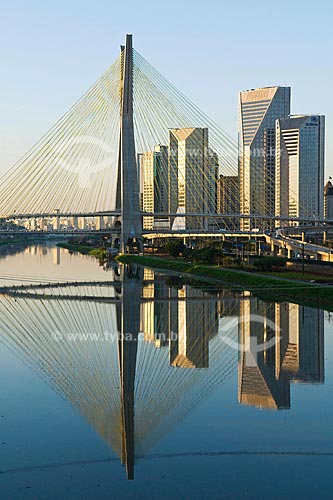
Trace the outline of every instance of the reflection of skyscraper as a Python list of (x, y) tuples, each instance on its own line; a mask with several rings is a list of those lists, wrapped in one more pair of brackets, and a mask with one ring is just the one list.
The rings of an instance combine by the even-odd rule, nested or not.
[[(240, 93), (239, 108), (239, 171), (240, 193), (240, 214), (275, 214), (275, 199), (275, 125), (276, 119), (288, 117), (290, 113), (290, 87), (279, 87), (275, 86), (250, 90)], [(250, 228), (251, 224), (250, 219), (242, 219), (241, 224), (241, 229), (246, 230)]]
[(277, 344), (277, 350), (279, 353), (279, 359), (277, 359), (277, 372), (283, 371), (292, 381), (315, 383), (324, 383), (324, 315), (322, 310), (307, 307), (303, 307), (296, 304), (276, 304), (276, 323), (281, 329), (281, 336), (280, 340)]
[(205, 295), (203, 291), (188, 286), (184, 286), (180, 289), (169, 287), (164, 280), (154, 280), (155, 273), (148, 269), (144, 269), (144, 285), (142, 294), (141, 315), (140, 327), (144, 334), (144, 340), (154, 343), (155, 347), (170, 346), (170, 365), (191, 368), (204, 368), (209, 366), (209, 341), (217, 334), (218, 326), (217, 301), (210, 297)]
[(270, 304), (259, 301), (249, 295), (247, 300), (242, 300), (240, 306), (239, 337), (239, 343), (243, 346), (249, 346), (254, 350), (252, 352), (255, 363), (250, 364), (247, 357), (247, 352), (240, 352), (239, 375), (239, 402), (245, 405), (255, 406), (260, 408), (281, 409), (290, 408), (290, 392), (289, 385), (286, 379), (282, 377), (277, 380), (275, 372), (275, 345), (265, 350), (261, 347), (257, 351), (256, 346), (260, 346), (274, 339), (276, 333), (273, 328), (274, 324), (274, 304)]
[(61, 254), (60, 251), (60, 247), (54, 247), (56, 248), (52, 248), (53, 260), (53, 264), (56, 265), (60, 265)]
[[(253, 298), (249, 295), (248, 299), (241, 302), (240, 329), (240, 344), (244, 346), (252, 346), (256, 365), (248, 362), (246, 352), (241, 352), (239, 367), (239, 402), (243, 404), (262, 408), (279, 409), (286, 409), (290, 407), (290, 382), (299, 382), (320, 383), (324, 382), (324, 347), (323, 343), (324, 323), (323, 311), (293, 304), (266, 304)], [(273, 344), (265, 348), (263, 344), (273, 339)]]
[(169, 334), (170, 330), (169, 323), (169, 303), (168, 299), (170, 294), (170, 289), (163, 280), (156, 281), (154, 271), (149, 269), (144, 269), (144, 285), (142, 293), (141, 316), (140, 328), (144, 335), (144, 340), (154, 343), (155, 347), (162, 347), (168, 345)]
[(144, 269), (144, 282), (145, 284), (142, 291), (142, 295), (143, 299), (151, 299), (149, 300), (144, 300), (141, 305), (141, 314), (140, 329), (144, 334), (144, 339), (147, 341), (154, 341), (154, 337), (155, 329), (154, 320), (155, 316), (154, 311), (154, 271), (149, 269)]
[[(204, 300), (202, 291), (194, 289), (185, 285), (178, 292), (177, 325), (177, 329), (178, 339), (171, 342), (170, 363), (173, 366), (187, 368), (207, 368), (209, 365), (209, 342), (213, 336), (217, 334), (218, 326), (217, 305), (216, 301), (210, 300)], [(187, 296), (190, 292), (190, 297)]]

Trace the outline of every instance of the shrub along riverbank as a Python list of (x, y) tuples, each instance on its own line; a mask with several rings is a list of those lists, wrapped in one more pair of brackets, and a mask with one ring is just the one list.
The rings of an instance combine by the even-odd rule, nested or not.
[(98, 258), (105, 257), (106, 255), (106, 250), (103, 248), (98, 248), (87, 245), (76, 243), (68, 243), (63, 242), (65, 243), (58, 243), (57, 246), (63, 248), (64, 248), (70, 251), (75, 251), (80, 253), (84, 255), (90, 255), (94, 256)]
[(194, 264), (181, 261), (152, 257), (132, 255), (120, 255), (115, 259), (122, 263), (134, 263), (160, 270), (165, 270), (177, 273), (185, 273), (196, 278), (203, 280), (218, 282), (224, 287), (227, 287), (238, 291), (243, 290), (249, 290), (257, 297), (263, 300), (282, 302), (288, 301), (311, 307), (322, 308), (333, 312), (333, 286), (319, 284), (315, 284), (291, 279), (281, 278), (250, 272), (212, 266)]

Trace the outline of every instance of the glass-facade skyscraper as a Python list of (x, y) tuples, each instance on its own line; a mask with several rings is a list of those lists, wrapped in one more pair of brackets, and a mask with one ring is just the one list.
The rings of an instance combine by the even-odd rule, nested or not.
[[(276, 138), (275, 131), (276, 119), (290, 116), (290, 99), (291, 91), (290, 87), (282, 87), (277, 86), (254, 89), (239, 93), (239, 172), (240, 194), (240, 212), (245, 215), (274, 215), (275, 209), (275, 192)], [(241, 222), (241, 230), (247, 230), (259, 223), (244, 218)]]
[(325, 117), (320, 115), (296, 115), (288, 118), (277, 120), (276, 127), (276, 148), (277, 152), (276, 163), (276, 190), (275, 203), (277, 216), (324, 218), (324, 166), (325, 144)]

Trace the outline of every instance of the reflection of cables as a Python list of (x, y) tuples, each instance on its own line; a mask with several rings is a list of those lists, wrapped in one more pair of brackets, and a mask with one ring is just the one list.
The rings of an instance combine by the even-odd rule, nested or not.
[[(1, 342), (13, 351), (31, 367), (62, 397), (67, 400), (82, 414), (113, 449), (118, 453), (121, 447), (121, 430), (119, 424), (121, 405), (119, 386), (119, 376), (118, 327), (122, 324), (121, 309), (111, 303), (118, 295), (113, 286), (106, 287), (87, 283), (69, 286), (53, 283), (49, 291), (43, 287), (39, 296), (29, 297), (29, 286), (22, 289), (28, 289), (28, 294), (18, 292), (18, 297), (0, 296)], [(237, 366), (234, 353), (220, 341), (218, 334), (217, 297), (212, 297), (211, 301), (199, 299), (210, 297), (209, 293), (186, 286), (186, 295), (180, 297), (177, 290), (172, 290), (162, 281), (155, 284), (156, 302), (142, 302), (140, 319), (148, 321), (141, 326), (136, 318), (127, 318), (127, 332), (138, 332), (140, 327), (146, 333), (150, 314), (159, 314), (159, 325), (161, 329), (157, 331), (154, 323), (153, 337), (158, 339), (158, 332), (165, 332), (168, 339), (172, 329), (177, 333), (179, 319), (186, 309), (189, 317), (187, 328), (191, 339), (191, 351), (194, 358), (193, 368), (198, 363), (199, 369), (187, 369), (180, 366), (170, 366), (168, 340), (165, 347), (158, 348), (146, 337), (138, 343), (135, 384), (135, 403), (136, 449), (139, 454), (145, 452), (215, 389), (229, 378)], [(126, 295), (125, 280), (119, 297), (121, 301), (131, 300), (132, 294)], [(179, 303), (163, 299), (176, 293)], [(104, 296), (110, 298), (109, 302), (100, 300)], [(158, 302), (159, 295), (164, 302)], [(191, 296), (198, 299), (191, 302)], [(111, 337), (104, 337), (105, 332)]]

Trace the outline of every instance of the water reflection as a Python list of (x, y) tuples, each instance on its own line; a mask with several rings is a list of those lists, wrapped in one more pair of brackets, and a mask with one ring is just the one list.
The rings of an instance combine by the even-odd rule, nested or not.
[[(1, 340), (36, 371), (50, 386), (69, 401), (90, 423), (119, 456), (127, 471), (128, 478), (133, 480), (135, 457), (143, 456), (187, 414), (213, 391), (227, 380), (238, 367), (238, 399), (241, 404), (270, 409), (290, 409), (290, 382), (324, 383), (324, 315), (323, 311), (286, 303), (279, 304), (265, 303), (254, 298), (248, 293), (239, 294), (226, 290), (205, 290), (203, 286), (192, 286), (138, 267), (112, 268), (108, 274), (109, 282), (66, 282), (40, 286), (36, 284), (1, 289), (0, 304), (0, 322)], [(234, 345), (247, 345), (262, 346), (255, 354), (257, 363), (248, 365), (245, 351), (238, 352)], [(59, 249), (52, 249), (53, 263), (58, 265), (60, 261)], [(261, 317), (260, 321), (251, 320), (254, 316)], [(226, 333), (230, 342), (222, 341)]]
[[(257, 341), (252, 345), (261, 345), (269, 340), (274, 339), (273, 346), (256, 353), (256, 366), (247, 366), (245, 352), (240, 356), (239, 369), (239, 402), (246, 405), (272, 409), (290, 409), (290, 382), (297, 382), (317, 384), (324, 382), (324, 311), (289, 303), (275, 304), (264, 303), (256, 300), (248, 294), (248, 299), (240, 302), (240, 317), (256, 314), (264, 318), (264, 322), (240, 322), (240, 343), (245, 344), (250, 337)], [(275, 325), (274, 330), (271, 325)]]

